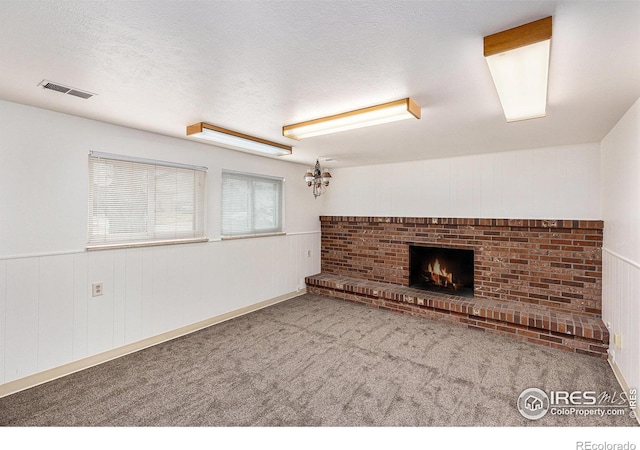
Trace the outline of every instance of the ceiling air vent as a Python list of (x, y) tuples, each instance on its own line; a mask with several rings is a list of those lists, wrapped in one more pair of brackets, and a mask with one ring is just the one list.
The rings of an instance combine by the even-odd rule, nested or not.
[(71, 95), (85, 99), (87, 99), (93, 96), (94, 94), (74, 89), (72, 89), (68, 91), (67, 94)]
[(96, 94), (85, 91), (78, 89), (66, 86), (46, 80), (42, 80), (39, 84), (42, 88), (47, 89), (66, 94), (78, 97), (85, 99), (89, 99)]

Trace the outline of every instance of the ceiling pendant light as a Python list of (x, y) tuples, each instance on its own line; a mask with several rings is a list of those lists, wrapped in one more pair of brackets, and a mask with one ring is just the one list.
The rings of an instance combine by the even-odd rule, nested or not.
[(484, 37), (484, 54), (500, 99), (507, 122), (537, 118), (546, 116), (548, 76), (549, 70), (550, 46), (552, 31), (552, 16), (540, 20)]
[(195, 137), (212, 141), (222, 146), (234, 149), (239, 149), (269, 155), (281, 156), (292, 154), (292, 147), (226, 129), (205, 123), (201, 122), (188, 126), (186, 132), (187, 136)]
[(420, 119), (421, 115), (421, 107), (410, 98), (404, 99), (369, 107), (290, 125), (283, 126), (283, 135), (296, 140), (369, 126), (412, 118)]
[(304, 179), (309, 187), (312, 187), (312, 191), (315, 198), (323, 194), (328, 186), (332, 177), (328, 169), (322, 169), (319, 163), (319, 161), (317, 158), (315, 166), (313, 169), (308, 169), (304, 176)]

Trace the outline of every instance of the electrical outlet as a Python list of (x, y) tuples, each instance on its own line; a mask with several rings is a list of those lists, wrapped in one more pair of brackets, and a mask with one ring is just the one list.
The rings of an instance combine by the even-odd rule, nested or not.
[(622, 338), (621, 333), (615, 333), (614, 336), (614, 344), (616, 348), (621, 349), (622, 347)]
[(97, 283), (93, 283), (92, 286), (92, 295), (93, 297), (102, 296), (103, 294), (103, 283), (101, 282)]

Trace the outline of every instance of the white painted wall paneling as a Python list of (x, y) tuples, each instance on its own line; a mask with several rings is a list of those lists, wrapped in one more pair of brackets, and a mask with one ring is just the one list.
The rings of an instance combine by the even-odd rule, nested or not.
[(6, 261), (6, 292), (5, 365), (5, 383), (37, 372), (39, 353), (38, 349), (39, 317), (38, 305), (39, 283), (39, 258), (22, 258)]
[(73, 352), (72, 359), (77, 360), (82, 358), (88, 356), (88, 298), (90, 291), (88, 253), (84, 253), (73, 254), (74, 263), (73, 286), (73, 339), (72, 346)]
[(125, 267), (124, 274), (119, 274), (125, 278), (119, 282), (125, 285), (124, 295), (125, 297), (124, 322), (124, 343), (129, 344), (141, 340), (143, 336), (142, 325), (143, 291), (143, 256), (145, 249), (138, 248), (125, 250)]
[[(603, 251), (603, 297), (604, 301), (603, 308), (603, 319), (606, 323), (610, 323), (612, 335), (610, 349), (615, 353), (615, 363), (621, 371), (630, 387), (638, 387), (640, 383), (640, 356), (637, 351), (640, 347), (640, 330), (638, 326), (638, 319), (640, 315), (640, 302), (637, 297), (640, 290), (640, 268), (609, 252)], [(622, 348), (615, 347), (613, 340), (613, 333), (620, 333), (622, 337)]]
[(602, 142), (602, 151), (601, 155), (603, 180), (602, 200), (603, 208), (603, 216), (606, 222), (604, 245), (612, 251), (635, 262), (640, 262), (640, 98), (605, 138)]
[(611, 345), (611, 349), (615, 351), (615, 362), (630, 387), (635, 388), (640, 387), (640, 334), (638, 324), (640, 324), (640, 98), (635, 103), (603, 140), (601, 144), (602, 200), (603, 218), (605, 222), (603, 260), (603, 320), (611, 323), (611, 334), (622, 333), (622, 348), (618, 349)]
[(326, 194), (324, 213), (330, 215), (454, 217), (601, 219), (600, 197), (599, 144), (579, 145), (410, 162), (334, 169), (331, 187)]
[(43, 371), (63, 364), (73, 359), (73, 312), (74, 308), (73, 281), (74, 260), (73, 255), (63, 255), (59, 256), (50, 256), (38, 258), (39, 262), (38, 293), (38, 356), (37, 367), (38, 371)]
[[(139, 249), (122, 249), (50, 256), (0, 260), (0, 357), (0, 376), (4, 383), (109, 350), (187, 325), (296, 291), (304, 277), (319, 272), (320, 233), (313, 233)], [(95, 282), (103, 282), (103, 296), (93, 297), (91, 286)]]

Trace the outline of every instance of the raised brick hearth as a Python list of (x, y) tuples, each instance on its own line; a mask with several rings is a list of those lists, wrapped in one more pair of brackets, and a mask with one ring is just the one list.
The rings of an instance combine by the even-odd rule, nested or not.
[[(603, 223), (598, 221), (480, 219), (322, 216), (322, 274), (306, 278), (309, 292), (366, 303), (375, 306), (411, 314), (435, 318), (548, 346), (605, 357), (609, 339), (608, 333), (601, 319), (601, 251)], [(474, 298), (465, 298), (409, 288), (409, 244), (415, 244), (475, 250), (475, 281)]]

